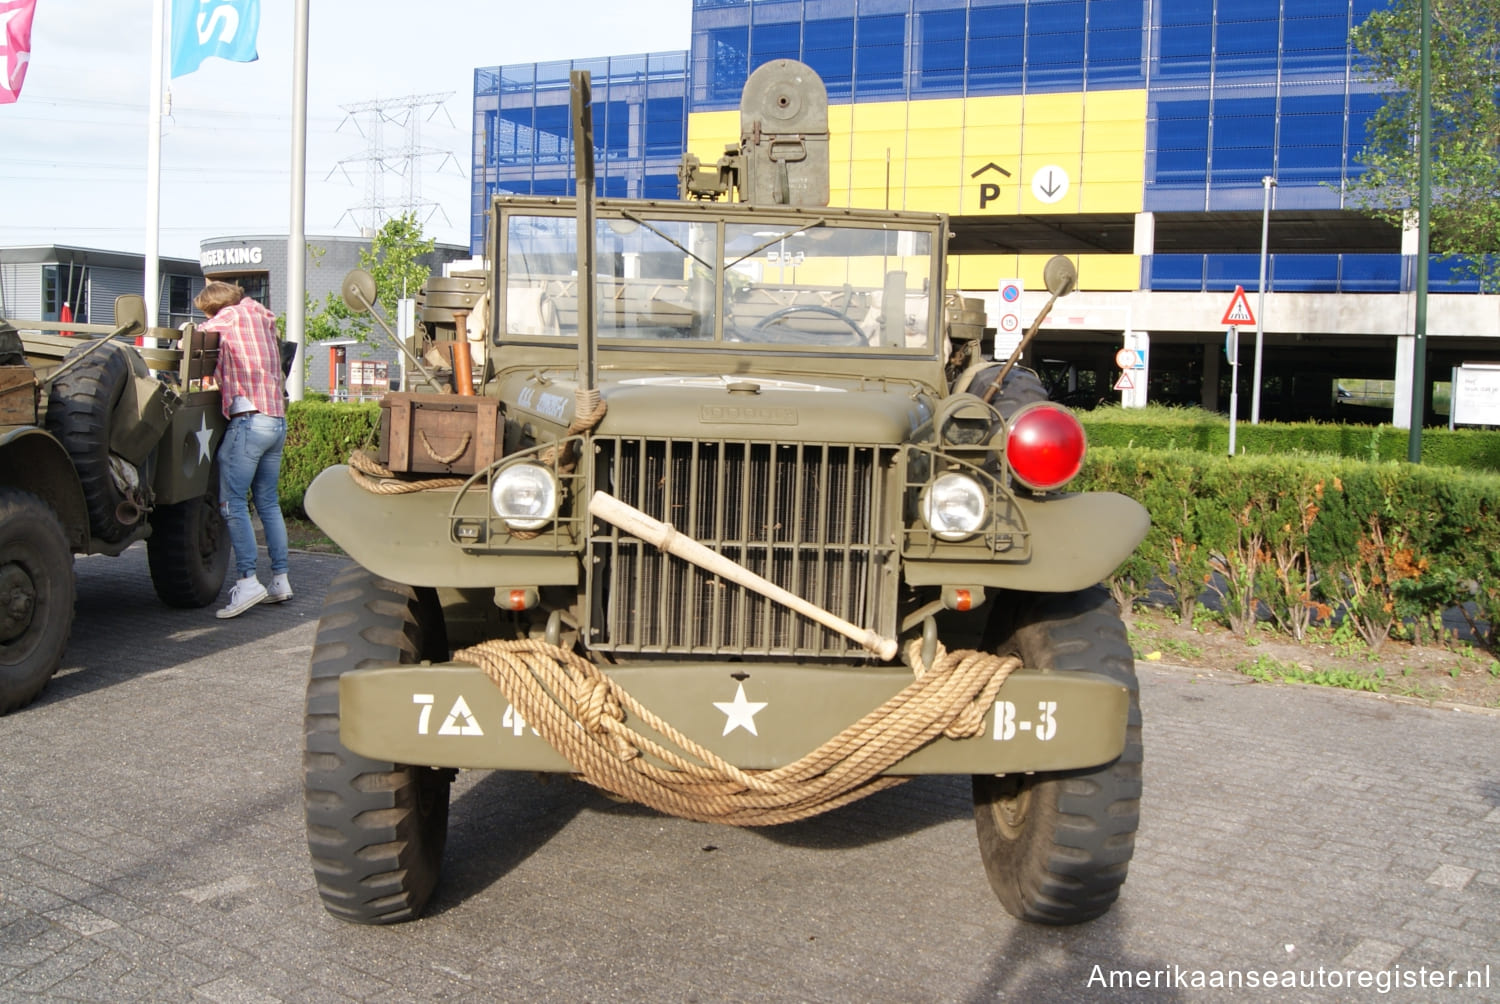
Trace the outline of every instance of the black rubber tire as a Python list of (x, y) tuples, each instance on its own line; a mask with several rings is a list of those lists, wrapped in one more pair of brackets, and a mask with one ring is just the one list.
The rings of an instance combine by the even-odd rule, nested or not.
[(1022, 920), (1054, 925), (1079, 923), (1103, 915), (1116, 899), (1127, 874), (1139, 818), (1142, 757), (1141, 718), (1132, 651), (1117, 606), (1105, 588), (1096, 586), (1076, 593), (1023, 597), (1008, 625), (997, 625), (1001, 641), (990, 650), (1020, 656), (1027, 667), (1053, 672), (1094, 672), (1125, 683), (1131, 693), (1125, 746), (1120, 758), (1098, 768), (1036, 775), (974, 776), (973, 791), (979, 847), (989, 882), (1008, 913)]
[(385, 925), (418, 918), (437, 884), (447, 832), (451, 771), (372, 760), (350, 752), (340, 741), (339, 678), (344, 671), (373, 663), (414, 663), (423, 659), (445, 660), (449, 655), (435, 592), (386, 581), (356, 565), (337, 575), (326, 593), (312, 654), (306, 706), (304, 772), (307, 839), (319, 893), (327, 911), (344, 922)]
[[(1049, 395), (1039, 376), (1034, 371), (1017, 365), (1006, 374), (999, 391), (991, 401), (1007, 421), (1022, 407), (1032, 403), (1049, 400)], [(969, 384), (968, 392), (982, 397), (988, 390), (1003, 364), (996, 364), (981, 371)]]
[[(124, 539), (140, 522), (119, 520), (117, 509), (125, 497), (110, 474), (110, 417), (132, 375), (146, 375), (145, 363), (129, 346), (113, 343), (95, 350), (51, 384), (45, 425), (70, 455), (85, 497), (92, 537), (111, 543)], [(93, 345), (89, 342), (72, 349), (64, 359), (65, 363)], [(142, 481), (149, 486), (149, 470), (141, 470)]]
[[(216, 486), (209, 494), (170, 505), (155, 507), (150, 516), (152, 532), (146, 543), (150, 576), (157, 595), (164, 603), (177, 608), (201, 608), (213, 602), (221, 590), (230, 565), (231, 543), (227, 525), (219, 509)], [(217, 477), (214, 473), (210, 482), (217, 486)]]
[(32, 494), (13, 489), (0, 489), (0, 715), (30, 704), (56, 672), (64, 653), (74, 617), (75, 582), (72, 554), (61, 523), (52, 509)]

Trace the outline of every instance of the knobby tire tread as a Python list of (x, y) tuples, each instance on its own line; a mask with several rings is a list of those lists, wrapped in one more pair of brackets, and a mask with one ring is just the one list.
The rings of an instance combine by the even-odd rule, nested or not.
[(344, 671), (373, 663), (413, 663), (423, 658), (447, 658), (440, 622), (430, 600), (411, 587), (390, 583), (355, 565), (336, 576), (326, 595), (311, 660), (306, 709), (304, 773), (307, 839), (319, 892), (326, 909), (341, 920), (363, 924), (390, 924), (418, 918), (437, 884), (446, 836), (450, 780), (447, 772), (368, 759), (345, 749), (339, 738), (339, 677)]
[(64, 655), (74, 617), (75, 580), (72, 553), (63, 528), (53, 509), (33, 494), (8, 487), (0, 490), (0, 568), (6, 568), (7, 575), (26, 576), (32, 604), (29, 626), (0, 646), (0, 716), (32, 703), (55, 673)]
[[(58, 378), (50, 388), (45, 423), (47, 430), (61, 443), (72, 461), (84, 494), (92, 536), (105, 542), (118, 542), (130, 533), (134, 525), (121, 522), (115, 512), (123, 497), (110, 472), (110, 417), (133, 373), (133, 350), (121, 344), (99, 348)], [(84, 345), (70, 351), (65, 361), (90, 346)]]
[[(150, 517), (152, 532), (147, 541), (148, 568), (155, 591), (164, 603), (177, 608), (200, 608), (213, 602), (221, 590), (230, 564), (230, 543), (228, 530), (217, 504), (217, 491), (209, 495), (169, 505), (154, 507)], [(211, 475), (211, 483), (217, 484), (216, 476)]]
[(1079, 923), (1102, 915), (1114, 903), (1127, 876), (1138, 825), (1142, 759), (1141, 718), (1132, 650), (1114, 601), (1102, 586), (1074, 593), (1038, 596), (1018, 611), (1012, 634), (997, 647), (1000, 654), (1019, 654), (1029, 668), (1060, 672), (1093, 672), (1116, 679), (1129, 688), (1130, 700), (1124, 750), (1119, 758), (1100, 767), (1040, 775), (1019, 782), (1030, 790), (1025, 819), (1017, 836), (1006, 836), (994, 818), (991, 800), (1014, 782), (981, 775), (974, 778), (975, 811), (982, 854), (992, 886), (1009, 913), (1025, 920), (1053, 925)]

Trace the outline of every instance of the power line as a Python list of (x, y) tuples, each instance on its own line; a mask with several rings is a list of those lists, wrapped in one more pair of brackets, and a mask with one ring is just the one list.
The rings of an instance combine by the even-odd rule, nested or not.
[[(446, 214), (438, 203), (423, 199), (421, 177), (424, 158), (441, 157), (437, 168), (440, 172), (450, 160), (462, 178), (462, 170), (452, 152), (421, 145), (422, 125), (440, 111), (447, 116), (444, 104), (454, 91), (375, 100), (340, 106), (366, 141), (365, 154), (340, 160), (327, 177), (342, 171), (348, 177), (348, 164), (363, 164), (366, 177), (366, 200), (345, 212), (359, 224), (361, 213), (367, 222), (361, 230), (372, 236), (385, 221), (397, 215), (412, 214), (425, 224), (437, 213), (451, 226)], [(388, 151), (384, 138), (384, 127), (388, 123), (404, 129), (404, 142), (393, 151)], [(400, 198), (388, 198), (384, 191), (384, 176), (393, 173), (403, 179)], [(419, 111), (429, 107), (433, 110), (424, 117)], [(449, 116), (449, 125), (457, 129)]]

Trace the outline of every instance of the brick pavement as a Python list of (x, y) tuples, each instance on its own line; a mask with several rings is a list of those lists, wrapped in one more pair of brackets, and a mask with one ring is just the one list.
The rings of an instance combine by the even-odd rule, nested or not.
[(301, 829), (301, 694), (321, 593), (343, 558), (293, 554), (294, 601), (219, 622), (209, 610), (170, 611), (156, 601), (139, 547), (120, 558), (79, 559), (78, 619), (63, 671), (34, 706), (0, 720), (0, 1000), (165, 1001), (849, 1001), (1360, 999), (1380, 994), (1336, 988), (1217, 993), (1172, 985), (1132, 991), (1089, 986), (1114, 970), (1298, 971), (1362, 969), (1389, 974), (1490, 968), (1488, 989), (1397, 988), (1386, 1000), (1500, 1000), (1500, 716), (1419, 706), (1344, 692), (1260, 684), (1155, 665), (1142, 667), (1146, 753), (1144, 809), (1135, 860), (1119, 904), (1101, 920), (1074, 929), (1041, 929), (1012, 922), (988, 890), (977, 855), (965, 778), (924, 778), (812, 821), (755, 832), (687, 822), (612, 803), (568, 779), (468, 772), (456, 783), (444, 883), (423, 921), (386, 930), (344, 926), (319, 906)]

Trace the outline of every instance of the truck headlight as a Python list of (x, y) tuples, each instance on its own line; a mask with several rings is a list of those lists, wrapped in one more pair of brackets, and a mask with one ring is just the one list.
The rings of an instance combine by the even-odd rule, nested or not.
[(555, 480), (546, 468), (533, 464), (517, 464), (506, 467), (498, 473), (491, 489), (491, 500), (495, 512), (512, 530), (534, 530), (543, 526), (555, 517), (557, 510), (558, 490)]
[(926, 487), (921, 500), (922, 517), (936, 536), (948, 540), (960, 540), (975, 533), (984, 523), (987, 505), (985, 492), (973, 478), (959, 473), (949, 473), (941, 476)]

